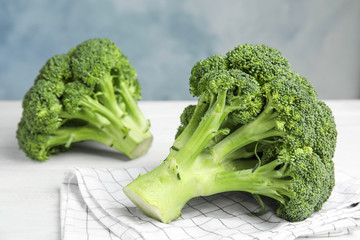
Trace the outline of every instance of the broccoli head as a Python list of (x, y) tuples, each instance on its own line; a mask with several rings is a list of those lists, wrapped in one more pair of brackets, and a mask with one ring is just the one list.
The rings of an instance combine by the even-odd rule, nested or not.
[(67, 54), (57, 55), (50, 58), (42, 68), (35, 80), (33, 85), (25, 95), (22, 105), (23, 109), (22, 117), (18, 126), (17, 137), (20, 147), (28, 157), (42, 161), (48, 159), (50, 155), (69, 149), (72, 143), (82, 141), (93, 140), (114, 148), (131, 158), (135, 158), (147, 152), (152, 142), (152, 136), (149, 130), (150, 126), (149, 121), (145, 119), (136, 102), (141, 99), (141, 91), (136, 72), (122, 52), (117, 48), (113, 42), (107, 39), (90, 39), (70, 50)]
[(140, 176), (123, 189), (126, 195), (147, 215), (166, 223), (179, 217), (183, 207), (191, 198), (229, 191), (243, 191), (251, 193), (263, 208), (262, 196), (274, 198), (278, 203), (277, 215), (289, 221), (301, 221), (310, 216), (314, 211), (318, 211), (330, 195), (334, 184), (334, 168), (332, 160), (335, 149), (337, 134), (335, 123), (330, 108), (318, 98), (317, 93), (309, 81), (292, 70), (288, 62), (279, 51), (264, 45), (244, 45), (235, 47), (224, 56), (215, 55), (196, 63), (191, 71), (190, 82), (190, 92), (199, 99), (197, 105), (186, 107), (180, 118), (181, 123), (168, 156), (158, 167), (146, 174)]

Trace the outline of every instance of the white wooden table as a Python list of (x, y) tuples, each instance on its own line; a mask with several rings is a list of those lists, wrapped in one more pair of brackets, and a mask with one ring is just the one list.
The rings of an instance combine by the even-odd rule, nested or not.
[[(143, 101), (138, 103), (144, 114), (151, 122), (151, 130), (154, 136), (153, 146), (146, 155), (134, 160), (129, 160), (120, 153), (96, 143), (81, 143), (69, 151), (52, 157), (48, 161), (43, 163), (29, 159), (24, 154), (18, 147), (15, 134), (22, 110), (20, 101), (0, 101), (0, 230), (0, 240), (55, 240), (60, 239), (59, 188), (64, 176), (64, 172), (73, 167), (99, 167), (118, 168), (148, 166), (154, 166), (160, 163), (168, 154), (168, 149), (172, 144), (176, 130), (179, 124), (179, 117), (184, 107), (192, 102), (186, 101)], [(360, 100), (349, 100), (339, 101), (326, 101), (332, 109), (335, 116), (339, 134), (335, 159), (336, 168), (340, 169), (354, 176), (360, 176), (360, 157), (359, 153), (360, 145)], [(360, 231), (345, 236), (332, 239), (360, 239)]]

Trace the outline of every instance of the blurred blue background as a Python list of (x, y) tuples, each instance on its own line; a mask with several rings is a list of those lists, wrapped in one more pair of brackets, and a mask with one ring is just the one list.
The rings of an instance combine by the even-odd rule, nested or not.
[(293, 68), (312, 82), (322, 99), (339, 99), (360, 98), (360, 0), (305, 0), (301, 1), (289, 0), (224, 0), (220, 1), (210, 0), (193, 0), (177, 1), (155, 0), (43, 0), (0, 0), (0, 99), (22, 99), (42, 66), (52, 55), (65, 53), (72, 47), (85, 40), (96, 37), (109, 38), (123, 51), (137, 71), (143, 91), (143, 100), (178, 100), (193, 99), (188, 91), (188, 80), (191, 69), (195, 62), (215, 53), (224, 54), (238, 44), (248, 43), (253, 44), (265, 44), (278, 49), (288, 58)]

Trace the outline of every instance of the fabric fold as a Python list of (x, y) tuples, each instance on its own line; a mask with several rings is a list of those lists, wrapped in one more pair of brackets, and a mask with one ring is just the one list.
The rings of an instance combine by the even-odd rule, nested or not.
[(268, 207), (266, 213), (259, 217), (252, 215), (259, 207), (250, 194), (238, 192), (229, 192), (193, 199), (187, 203), (182, 211), (182, 216), (168, 224), (164, 224), (146, 216), (125, 196), (122, 189), (140, 174), (144, 174), (151, 169), (144, 168), (114, 169), (77, 168), (67, 171), (61, 189), (61, 231), (63, 240), (78, 239), (94, 240), (135, 239), (260, 239), (294, 239), (300, 237), (311, 237), (334, 236), (347, 234), (360, 226), (360, 179), (349, 176), (342, 172), (336, 172), (336, 184), (329, 200), (324, 204), (323, 209), (304, 221), (291, 223), (277, 217), (274, 211), (275, 207), (273, 200), (266, 201)]

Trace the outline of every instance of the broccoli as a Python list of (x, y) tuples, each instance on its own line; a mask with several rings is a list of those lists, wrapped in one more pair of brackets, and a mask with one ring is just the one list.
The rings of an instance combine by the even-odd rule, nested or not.
[(87, 140), (97, 141), (120, 151), (130, 158), (136, 158), (147, 152), (152, 142), (152, 135), (149, 129), (151, 124), (144, 117), (138, 106), (136, 100), (141, 99), (141, 91), (135, 70), (130, 64), (128, 60), (112, 41), (105, 39), (90, 39), (71, 49), (68, 53), (51, 57), (41, 69), (32, 86), (25, 95), (22, 104), (23, 110), (22, 117), (18, 125), (17, 138), (20, 147), (28, 157), (43, 161), (48, 159), (50, 155), (69, 149), (72, 143)]
[(278, 207), (276, 212), (278, 216), (289, 221), (301, 221), (307, 218), (314, 212), (319, 210), (330, 195), (334, 184), (334, 165), (332, 160), (336, 145), (337, 131), (332, 113), (328, 106), (318, 98), (317, 94), (310, 82), (292, 70), (288, 62), (278, 50), (264, 45), (251, 45), (246, 44), (235, 47), (224, 56), (215, 55), (196, 63), (192, 69), (190, 79), (190, 92), (199, 99), (197, 104), (186, 107), (180, 119), (181, 123), (167, 158), (155, 169), (138, 177), (124, 188), (125, 193), (133, 203), (149, 216), (166, 223), (178, 218), (184, 205), (193, 197), (205, 196), (228, 191), (244, 191), (252, 194), (262, 207), (260, 211), (253, 214), (260, 214), (265, 211), (263, 197), (268, 197), (276, 200)]

